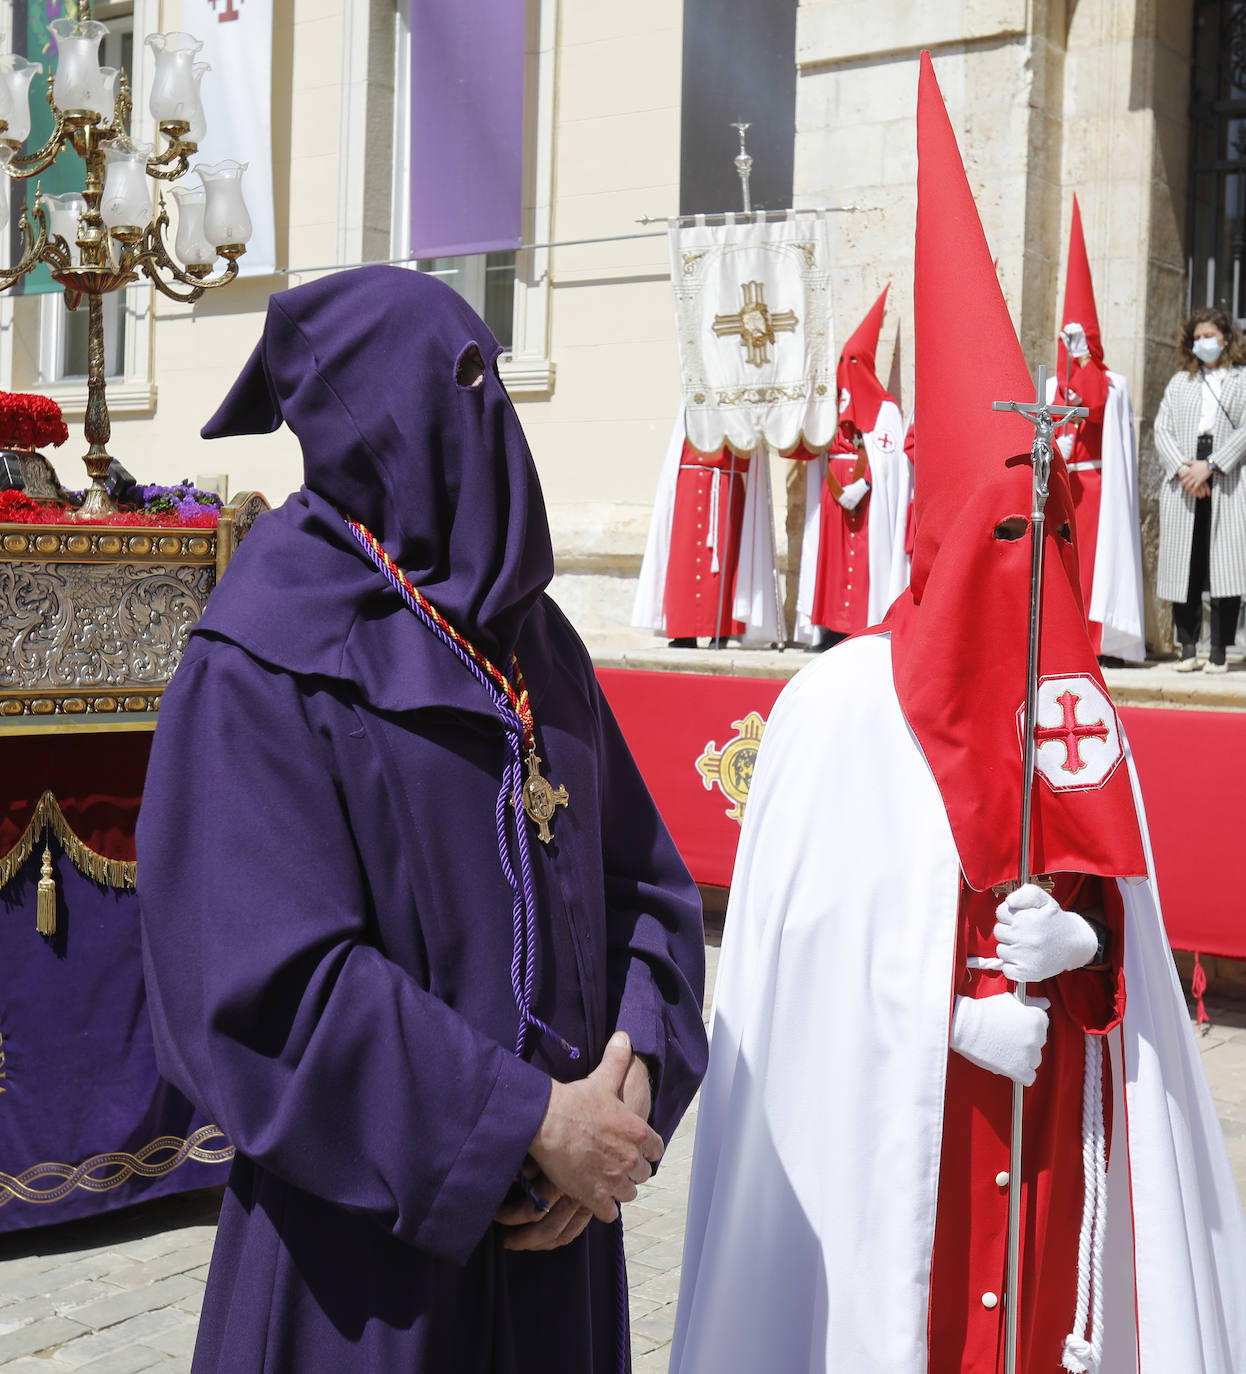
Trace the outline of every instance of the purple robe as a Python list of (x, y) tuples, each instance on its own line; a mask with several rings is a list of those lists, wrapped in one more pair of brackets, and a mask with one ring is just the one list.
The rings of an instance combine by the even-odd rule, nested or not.
[[(540, 1124), (553, 1077), (567, 1081), (592, 1071), (616, 1027), (655, 1065), (654, 1128), (668, 1140), (705, 1070), (702, 932), (697, 894), (600, 693), (586, 650), (542, 589), (551, 567), (543, 504), (515, 413), (491, 369), (477, 397), (449, 378), (466, 338), (492, 363), (496, 347), (474, 315), (440, 284), (399, 269), (363, 269), (274, 297), (261, 346), (213, 424), (219, 434), (291, 424), (303, 442), (308, 486), (256, 524), (217, 590), (162, 704), (138, 834), (146, 974), (161, 1071), (219, 1123), (239, 1150), (221, 1216), (194, 1364), (195, 1373), (593, 1372), (619, 1369), (621, 1259), (615, 1229), (594, 1220), (579, 1240), (551, 1253), (506, 1252), (494, 1216)], [(532, 845), (538, 908), (535, 1013), (582, 1052), (575, 1061), (551, 1038), (534, 1034), (517, 1058), (511, 893), (500, 864), (495, 813), (507, 746), (487, 693), (366, 560), (338, 514), (344, 506), (375, 530), (418, 586), (436, 583), (470, 638), (519, 661), (531, 693), (544, 772), (571, 797), (552, 822), (553, 843)]]

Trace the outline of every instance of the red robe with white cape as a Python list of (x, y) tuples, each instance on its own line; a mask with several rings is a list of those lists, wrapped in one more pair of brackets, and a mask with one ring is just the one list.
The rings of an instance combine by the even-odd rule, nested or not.
[[(767, 453), (764, 446), (748, 458), (740, 546), (724, 616), (744, 624), (743, 644), (768, 644), (781, 638), (772, 502)], [(634, 627), (666, 633), (665, 596), (680, 462), (685, 436), (685, 405), (681, 402), (668, 443), (660, 475), (630, 623)]]
[[(935, 1226), (960, 877), (959, 861), (939, 792), (899, 708), (892, 681), (888, 634), (848, 641), (808, 666), (786, 687), (771, 715), (754, 773), (728, 908), (711, 1029), (710, 1066), (701, 1097), (671, 1374), (767, 1370), (926, 1374), (929, 1279)], [(1114, 1130), (1108, 1184), (1103, 1374), (1241, 1374), (1246, 1367), (1246, 1223), (1167, 944), (1154, 884), (1119, 884), (1125, 911), (1126, 1009), (1123, 1024), (1108, 1037), (1112, 1068)]]
[[(889, 398), (880, 406), (874, 428), (863, 436), (869, 464), (867, 624), (878, 624), (908, 583), (909, 561), (904, 542), (912, 484), (912, 468), (904, 453), (904, 428), (898, 407)], [(814, 637), (812, 615), (816, 591), (821, 501), (832, 499), (825, 491), (826, 457), (821, 455), (806, 464), (806, 503), (797, 599), (795, 638), (798, 643), (810, 643)]]
[[(1139, 504), (1139, 478), (1132, 405), (1128, 380), (1121, 374), (1108, 370), (1109, 388), (1102, 421), (1100, 486), (1094, 529), (1086, 532), (1093, 551), (1093, 576), (1085, 599), (1088, 620), (1101, 628), (1100, 653), (1136, 662), (1146, 660), (1145, 621)], [(1056, 379), (1049, 379), (1048, 400), (1055, 399)], [(1082, 520), (1079, 512), (1079, 541), (1082, 534)]]

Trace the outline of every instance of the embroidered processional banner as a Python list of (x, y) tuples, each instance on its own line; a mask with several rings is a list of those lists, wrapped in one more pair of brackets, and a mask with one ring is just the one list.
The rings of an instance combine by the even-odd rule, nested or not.
[(785, 455), (802, 443), (813, 451), (828, 446), (839, 423), (830, 295), (830, 246), (824, 213), (792, 211), (782, 219), (769, 221), (763, 216), (728, 216), (725, 225), (708, 226), (701, 217), (686, 227), (672, 221), (670, 239), (677, 325), (688, 440), (698, 450), (711, 453), (726, 444), (740, 454), (750, 454), (766, 442)]

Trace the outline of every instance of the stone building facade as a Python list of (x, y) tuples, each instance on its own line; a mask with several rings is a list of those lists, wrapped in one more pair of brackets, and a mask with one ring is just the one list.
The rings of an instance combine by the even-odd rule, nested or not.
[[(1175, 360), (1174, 332), (1191, 298), (1240, 296), (1246, 156), (1238, 164), (1237, 69), (1246, 90), (1246, 3), (1224, 0), (802, 0), (755, 0), (795, 8), (794, 204), (857, 207), (834, 215), (837, 329), (852, 327), (887, 280), (894, 286), (878, 364), (907, 409), (912, 400), (912, 250), (915, 201), (915, 99), (919, 51), (931, 49), (1010, 305), (1031, 363), (1053, 365), (1072, 194), (1079, 194), (1109, 364), (1131, 377), (1140, 425), (1147, 551), (1155, 545), (1151, 419)], [(660, 226), (636, 223), (681, 209), (681, 75), (688, 73), (691, 1), (528, 0), (523, 239), (506, 308), (512, 353), (503, 370), (528, 432), (547, 493), (559, 562), (559, 592), (578, 621), (598, 632), (625, 625), (663, 451), (679, 394), (667, 252)], [(279, 273), (242, 282), (188, 309), (136, 285), (125, 292), (125, 346), (110, 385), (116, 454), (147, 481), (227, 470), (233, 490), (257, 486), (277, 502), (298, 483), (300, 462), (292, 436), (201, 444), (196, 433), (257, 339), (268, 293), (333, 268), (405, 256), (405, 128), (412, 39), (404, 0), (274, 0), (273, 147)], [(57, 370), (57, 314), (48, 300), (0, 298), (0, 388), (46, 390), (64, 402), (72, 428), (85, 403), (84, 379)], [(100, 18), (133, 28), (140, 67), (143, 33), (180, 26), (181, 0), (96, 1)], [(67, 483), (77, 476), (78, 433), (56, 459)], [(1153, 607), (1147, 638), (1167, 644), (1167, 612)], [(727, 61), (730, 32), (706, 46), (698, 61)], [(973, 321), (965, 321), (966, 356), (973, 350)]]
[[(1153, 574), (1158, 476), (1150, 440), (1151, 421), (1176, 359), (1175, 336), (1190, 299), (1191, 69), (1197, 16), (1227, 42), (1246, 25), (1246, 7), (1172, 0), (1051, 0), (807, 0), (798, 11), (796, 185), (798, 200), (869, 207), (836, 219), (839, 319), (858, 319), (888, 279), (901, 306), (899, 333), (883, 337), (901, 349), (897, 371), (907, 408), (912, 398), (911, 301), (916, 158), (914, 108), (919, 53), (929, 48), (1027, 358), (1054, 370), (1073, 194), (1079, 198), (1108, 364), (1130, 377), (1139, 424), (1144, 540), (1148, 582)], [(1164, 647), (1170, 635), (1166, 608), (1151, 604), (1147, 640)], [(973, 321), (964, 321), (966, 358), (973, 354)]]

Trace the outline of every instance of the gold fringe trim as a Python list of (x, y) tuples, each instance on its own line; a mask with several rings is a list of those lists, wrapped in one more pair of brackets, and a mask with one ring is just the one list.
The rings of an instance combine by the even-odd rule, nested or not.
[[(0, 889), (4, 888), (15, 876), (50, 830), (75, 868), (91, 880), (108, 887), (135, 889), (137, 863), (109, 858), (86, 845), (71, 829), (53, 793), (49, 789), (40, 797), (31, 820), (13, 848), (0, 858)], [(38, 890), (37, 926), (41, 933), (50, 934), (55, 932), (55, 886), (51, 868), (50, 850), (45, 847), (44, 863)]]

